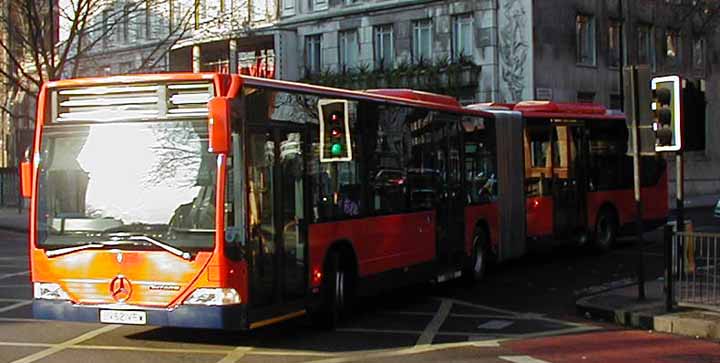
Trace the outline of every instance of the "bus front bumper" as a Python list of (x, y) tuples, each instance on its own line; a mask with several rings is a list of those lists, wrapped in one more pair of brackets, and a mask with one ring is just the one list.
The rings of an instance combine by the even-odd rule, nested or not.
[(145, 312), (146, 319), (144, 325), (195, 328), (239, 330), (247, 329), (246, 306), (242, 304), (222, 306), (183, 305), (171, 309), (145, 308), (138, 306), (130, 306), (117, 309), (110, 307), (102, 307), (74, 304), (68, 301), (40, 300), (34, 300), (32, 305), (33, 315), (35, 319), (74, 321), (100, 323), (100, 310), (116, 310)]

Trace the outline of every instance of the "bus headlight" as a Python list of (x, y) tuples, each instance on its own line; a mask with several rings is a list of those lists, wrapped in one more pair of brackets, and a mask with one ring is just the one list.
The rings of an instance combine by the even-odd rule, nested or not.
[(197, 288), (184, 302), (185, 305), (205, 305), (210, 306), (225, 305), (238, 304), (242, 302), (241, 298), (236, 290), (232, 288)]
[(67, 293), (56, 283), (44, 283), (36, 282), (33, 284), (34, 296), (35, 299), (62, 300), (69, 300)]

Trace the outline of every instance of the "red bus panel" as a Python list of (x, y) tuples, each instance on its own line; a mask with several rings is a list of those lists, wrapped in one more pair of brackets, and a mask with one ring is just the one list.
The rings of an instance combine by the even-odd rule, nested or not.
[(362, 277), (394, 269), (413, 265), (434, 260), (436, 253), (436, 234), (435, 221), (436, 217), (434, 211), (429, 211), (397, 215), (382, 216), (316, 224), (309, 226), (309, 244), (310, 272), (323, 271), (323, 263), (328, 249), (336, 241), (346, 241), (352, 244), (358, 260), (358, 275)]

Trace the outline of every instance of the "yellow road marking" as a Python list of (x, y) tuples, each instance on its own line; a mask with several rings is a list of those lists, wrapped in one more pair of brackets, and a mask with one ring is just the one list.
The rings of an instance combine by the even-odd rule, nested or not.
[(72, 339), (66, 341), (53, 346), (47, 349), (14, 361), (11, 363), (31, 363), (68, 348), (69, 347), (82, 342), (88, 340), (105, 333), (121, 327), (118, 325), (109, 325), (96, 329)]
[(260, 321), (256, 322), (250, 324), (250, 329), (254, 329), (269, 325), (283, 321), (298, 317), (306, 314), (306, 310), (302, 310), (280, 316)]

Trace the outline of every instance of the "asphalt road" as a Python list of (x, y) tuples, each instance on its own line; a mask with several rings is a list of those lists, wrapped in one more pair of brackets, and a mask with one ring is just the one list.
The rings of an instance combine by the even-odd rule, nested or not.
[[(620, 330), (605, 323), (585, 320), (575, 315), (575, 300), (591, 287), (634, 277), (637, 258), (636, 244), (629, 238), (610, 253), (594, 254), (582, 248), (564, 247), (543, 249), (520, 260), (497, 266), (482, 283), (470, 287), (457, 283), (418, 286), (359, 301), (357, 309), (337, 331), (331, 332), (314, 329), (306, 318), (301, 318), (249, 332), (233, 332), (57, 322), (33, 320), (30, 311), (31, 287), (29, 281), (25, 235), (0, 230), (0, 362), (106, 362), (139, 363), (162, 362), (311, 362), (336, 363), (362, 361), (381, 362), (447, 361), (466, 362), (640, 362), (651, 361), (674, 362), (720, 362), (720, 346), (716, 343), (697, 341), (646, 332)], [(656, 278), (662, 274), (662, 250), (660, 233), (646, 234), (645, 258), (647, 279)], [(701, 228), (714, 228), (710, 209), (689, 210), (688, 216)]]

